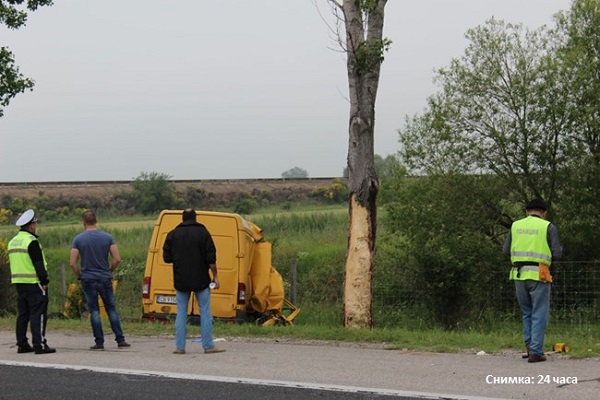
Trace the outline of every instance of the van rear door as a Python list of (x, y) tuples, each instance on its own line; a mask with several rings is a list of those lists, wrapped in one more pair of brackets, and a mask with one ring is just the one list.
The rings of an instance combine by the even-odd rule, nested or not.
[[(240, 217), (234, 214), (199, 211), (197, 215), (197, 221), (205, 225), (213, 238), (217, 251), (217, 267), (220, 284), (220, 288), (211, 292), (211, 309), (214, 318), (235, 319), (241, 318), (245, 313), (245, 305), (238, 306), (237, 302), (238, 294), (238, 281), (247, 284), (248, 278), (240, 277), (240, 258), (242, 257), (239, 240)], [(148, 293), (143, 296), (143, 318), (148, 319), (156, 319), (173, 318), (176, 310), (175, 290), (173, 284), (172, 264), (168, 264), (163, 261), (163, 247), (167, 234), (181, 222), (181, 211), (175, 210), (163, 210), (157, 220), (149, 249), (146, 268), (144, 285), (149, 284)], [(192, 295), (188, 308), (190, 316), (199, 316), (199, 309), (196, 298)]]
[[(216, 213), (200, 212), (197, 215), (197, 221), (205, 226), (211, 234), (217, 250), (217, 268), (220, 285), (220, 289), (212, 290), (211, 297), (211, 309), (214, 318), (236, 318), (236, 309), (237, 297), (239, 252), (238, 227), (237, 219), (232, 215)], [(191, 310), (191, 314), (196, 315), (200, 314), (196, 298), (193, 299)]]
[(162, 247), (167, 234), (181, 222), (181, 213), (177, 214), (173, 211), (162, 211), (156, 222), (151, 242), (149, 248), (149, 252), (146, 265), (144, 286), (149, 284), (147, 295), (143, 298), (143, 313), (144, 318), (172, 318), (176, 312), (176, 300), (173, 279), (172, 264), (165, 264), (162, 257)]

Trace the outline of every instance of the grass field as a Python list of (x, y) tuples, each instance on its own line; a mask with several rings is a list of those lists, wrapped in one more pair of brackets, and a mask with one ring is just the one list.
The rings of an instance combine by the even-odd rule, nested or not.
[[(262, 327), (251, 324), (236, 325), (221, 323), (215, 323), (215, 334), (222, 336), (282, 337), (300, 340), (322, 340), (378, 343), (391, 348), (447, 352), (476, 351), (482, 350), (488, 353), (518, 353), (521, 349), (521, 324), (514, 321), (497, 322), (492, 325), (476, 329), (469, 328), (450, 331), (434, 328), (419, 329), (417, 324), (399, 324), (382, 328), (345, 330), (342, 325), (342, 306), (339, 299), (329, 299), (318, 281), (305, 270), (301, 278), (313, 297), (303, 296), (297, 305), (302, 309), (293, 326)], [(299, 208), (292, 210), (263, 210), (247, 217), (262, 228), (266, 238), (274, 243), (273, 265), (285, 265), (290, 259), (301, 257), (303, 264), (310, 266), (318, 272), (328, 268), (336, 268), (342, 277), (346, 242), (347, 209), (338, 206), (317, 209)], [(106, 221), (100, 220), (99, 227), (110, 232), (116, 238), (124, 262), (114, 275), (118, 279), (117, 302), (127, 335), (174, 335), (173, 324), (141, 322), (141, 288), (148, 246), (156, 216)], [(64, 300), (60, 289), (63, 269), (65, 285), (76, 282), (67, 264), (72, 237), (83, 229), (81, 224), (75, 220), (73, 223), (41, 223), (39, 229), (40, 239), (50, 266), (51, 288), (50, 314), (63, 312)], [(600, 357), (600, 324), (593, 325), (564, 327), (549, 325), (545, 346), (549, 351), (553, 342), (568, 342), (571, 348), (570, 356), (579, 358)], [(91, 332), (88, 320), (51, 318), (48, 330), (58, 329)], [(5, 316), (0, 319), (0, 330), (14, 330), (14, 316)], [(0, 239), (10, 239), (16, 232), (16, 226), (0, 226)], [(314, 298), (327, 300), (314, 302)]]

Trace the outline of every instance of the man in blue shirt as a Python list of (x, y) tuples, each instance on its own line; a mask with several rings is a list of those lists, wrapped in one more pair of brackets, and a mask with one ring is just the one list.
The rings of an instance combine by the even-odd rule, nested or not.
[[(113, 272), (122, 261), (114, 238), (109, 234), (97, 228), (97, 219), (94, 211), (85, 211), (82, 218), (85, 231), (76, 236), (72, 242), (70, 258), (70, 266), (73, 272), (81, 281), (84, 297), (90, 313), (91, 326), (95, 340), (95, 345), (90, 347), (91, 350), (104, 350), (104, 336), (99, 311), (98, 295), (100, 297), (105, 307), (118, 348), (131, 347), (125, 340), (121, 326), (120, 319), (116, 308), (113, 287)], [(108, 258), (110, 254), (112, 260), (109, 266)], [(77, 265), (80, 258), (80, 266)]]

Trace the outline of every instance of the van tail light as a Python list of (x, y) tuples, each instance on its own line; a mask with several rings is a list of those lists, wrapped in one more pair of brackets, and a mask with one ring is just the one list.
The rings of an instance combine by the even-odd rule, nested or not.
[(241, 304), (242, 305), (246, 304), (246, 285), (243, 283), (238, 283), (238, 293), (237, 304), (239, 305)]
[(144, 277), (143, 281), (142, 290), (142, 298), (147, 299), (151, 298), (150, 297), (150, 293), (151, 277)]

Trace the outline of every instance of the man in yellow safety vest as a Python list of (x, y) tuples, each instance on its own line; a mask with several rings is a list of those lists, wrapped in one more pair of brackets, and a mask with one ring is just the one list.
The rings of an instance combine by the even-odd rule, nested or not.
[(524, 341), (526, 346), (528, 362), (540, 362), (546, 360), (543, 349), (544, 339), (549, 313), (551, 284), (552, 280), (549, 269), (552, 261), (562, 256), (562, 249), (558, 232), (555, 226), (547, 220), (547, 205), (542, 199), (536, 198), (529, 202), (526, 207), (526, 217), (516, 221), (512, 224), (502, 251), (511, 258), (512, 267), (509, 278), (514, 281), (518, 301), (522, 312), (523, 330)]
[[(16, 222), (16, 226), (20, 226), (20, 230), (14, 238), (8, 243), (8, 250), (11, 274), (11, 282), (15, 285), (18, 296), (18, 314), (16, 323), (17, 353), (29, 353), (42, 354), (55, 353), (56, 349), (48, 347), (45, 335), (47, 320), (48, 296), (48, 281), (47, 264), (36, 233), (38, 220), (33, 210), (29, 209), (22, 214)], [(33, 347), (28, 343), (27, 332), (28, 325), (30, 325)]]

